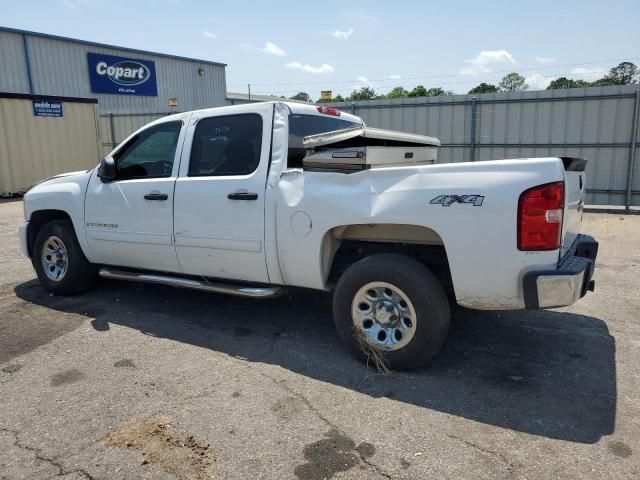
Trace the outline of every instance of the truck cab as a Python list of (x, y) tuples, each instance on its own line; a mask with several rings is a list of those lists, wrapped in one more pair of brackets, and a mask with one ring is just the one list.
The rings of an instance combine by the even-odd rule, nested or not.
[[(115, 168), (115, 178), (108, 182), (96, 171), (89, 180), (85, 204), (85, 233), (93, 261), (100, 264), (147, 268), (151, 265), (157, 270), (255, 282), (270, 283), (265, 258), (265, 192), (270, 156), (274, 104), (266, 103), (236, 107), (209, 109), (178, 115), (153, 123), (130, 136), (111, 155)], [(288, 155), (294, 163), (303, 157), (302, 138), (308, 135), (360, 125), (362, 120), (347, 114), (336, 117), (322, 114), (314, 107), (290, 103)]]

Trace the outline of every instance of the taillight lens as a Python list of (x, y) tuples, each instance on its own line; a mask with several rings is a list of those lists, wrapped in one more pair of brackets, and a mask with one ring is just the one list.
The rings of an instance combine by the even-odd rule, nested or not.
[(561, 238), (564, 201), (564, 182), (553, 182), (528, 189), (520, 195), (518, 209), (518, 250), (531, 251), (554, 250), (560, 247)]
[(332, 107), (321, 106), (317, 106), (316, 108), (318, 112), (323, 114), (335, 116), (340, 116), (340, 111)]

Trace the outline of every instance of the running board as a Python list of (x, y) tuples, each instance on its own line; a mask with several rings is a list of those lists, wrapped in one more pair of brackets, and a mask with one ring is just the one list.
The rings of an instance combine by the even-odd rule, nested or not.
[(167, 285), (180, 288), (185, 288), (205, 291), (246, 297), (259, 298), (268, 298), (281, 295), (287, 290), (283, 287), (278, 286), (268, 287), (254, 287), (230, 284), (216, 283), (211, 282), (172, 276), (138, 272), (110, 269), (112, 268), (101, 268), (98, 273), (103, 278), (129, 281)]

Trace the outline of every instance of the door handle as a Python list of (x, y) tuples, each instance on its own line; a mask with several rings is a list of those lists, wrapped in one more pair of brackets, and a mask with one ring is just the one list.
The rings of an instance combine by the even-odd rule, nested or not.
[(244, 192), (236, 192), (232, 193), (229, 193), (227, 196), (228, 199), (233, 200), (257, 200), (258, 198), (258, 194), (256, 193)]
[(149, 193), (144, 195), (144, 199), (146, 200), (150, 200), (163, 201), (168, 199), (168, 194), (166, 194), (158, 192), (151, 192)]

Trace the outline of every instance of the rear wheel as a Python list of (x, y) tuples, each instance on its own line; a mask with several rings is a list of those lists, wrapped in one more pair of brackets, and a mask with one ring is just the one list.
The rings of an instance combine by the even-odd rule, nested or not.
[(95, 276), (96, 269), (86, 258), (79, 244), (71, 222), (63, 220), (53, 220), (43, 225), (37, 233), (32, 250), (32, 263), (39, 279), (45, 289), (56, 294), (73, 294), (89, 288)]
[(439, 352), (446, 338), (450, 321), (450, 314), (447, 296), (440, 282), (424, 265), (407, 256), (395, 254), (376, 254), (359, 261), (350, 266), (340, 279), (336, 287), (333, 302), (334, 319), (339, 335), (348, 348), (362, 360), (379, 362), (381, 358), (384, 364), (392, 368), (401, 369), (421, 367)]

